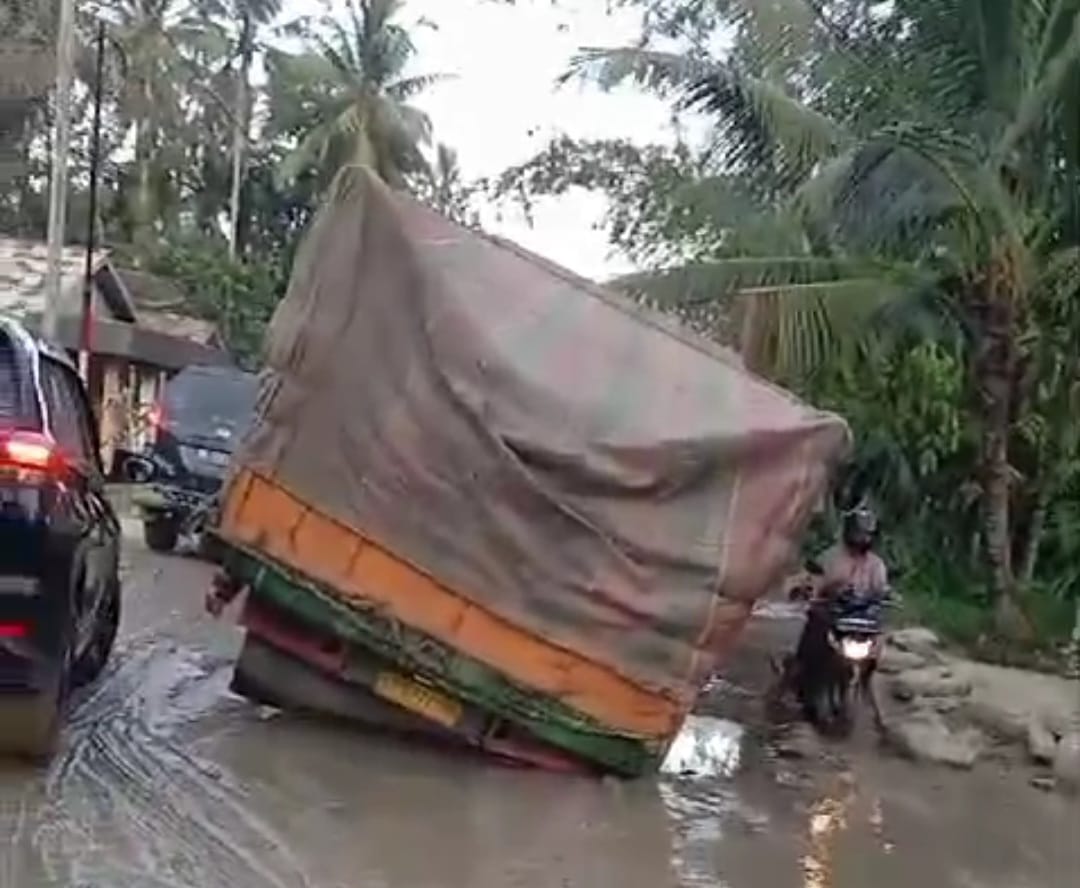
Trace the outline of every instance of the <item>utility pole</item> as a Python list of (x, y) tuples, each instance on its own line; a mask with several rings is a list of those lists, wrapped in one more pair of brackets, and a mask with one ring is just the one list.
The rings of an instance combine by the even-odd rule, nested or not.
[(61, 0), (56, 54), (55, 121), (53, 130), (47, 241), (47, 266), (42, 334), (53, 341), (57, 338), (62, 294), (62, 254), (65, 238), (66, 216), (67, 166), (70, 143), (71, 107), (70, 98), (72, 75), (74, 64), (74, 0)]
[(91, 138), (86, 249), (82, 297), (80, 335), (79, 368), (84, 380), (89, 384), (90, 368), (90, 356), (92, 352), (93, 312), (93, 256), (96, 244), (96, 233), (97, 195), (100, 159), (101, 117), (103, 94), (105, 35), (105, 22), (98, 20), (96, 46), (96, 67), (94, 89), (93, 124)]
[(253, 51), (254, 27), (251, 15), (245, 10), (242, 15), (237, 76), (233, 136), (233, 161), (230, 203), (230, 220), (228, 240), (230, 258), (236, 258), (239, 246), (240, 208), (246, 149), (249, 136), (250, 119), (249, 102), (249, 78)]

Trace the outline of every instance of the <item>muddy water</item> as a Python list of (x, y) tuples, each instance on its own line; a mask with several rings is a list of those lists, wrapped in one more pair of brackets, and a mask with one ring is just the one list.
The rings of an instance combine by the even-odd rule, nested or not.
[(977, 775), (926, 774), (868, 752), (849, 765), (806, 776), (766, 766), (750, 748), (738, 776), (710, 781), (590, 781), (505, 769), (253, 707), (228, 693), (235, 633), (197, 616), (206, 570), (193, 562), (138, 555), (132, 567), (123, 639), (107, 676), (76, 703), (62, 753), (45, 774), (9, 768), (0, 779), (0, 888), (428, 888), (493, 888), (718, 886), (722, 888), (853, 888), (921, 885), (953, 888), (1064, 888), (1080, 870), (1080, 810), (992, 771)]

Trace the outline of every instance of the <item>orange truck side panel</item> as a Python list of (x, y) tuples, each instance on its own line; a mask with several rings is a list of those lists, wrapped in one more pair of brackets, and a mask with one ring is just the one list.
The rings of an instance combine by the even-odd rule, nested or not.
[(277, 561), (335, 590), (342, 597), (363, 606), (380, 606), (397, 619), (448, 644), (495, 669), (517, 683), (550, 696), (615, 730), (666, 741), (677, 729), (694, 696), (690, 688), (681, 701), (642, 688), (616, 672), (582, 653), (552, 644), (479, 607), (369, 539), (313, 509), (265, 476), (245, 468), (229, 488), (220, 530), (228, 541), (262, 552)]

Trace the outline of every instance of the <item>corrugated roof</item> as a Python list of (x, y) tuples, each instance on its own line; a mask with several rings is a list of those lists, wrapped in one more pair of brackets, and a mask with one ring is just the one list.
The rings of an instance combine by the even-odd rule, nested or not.
[(157, 311), (139, 308), (137, 324), (141, 327), (175, 337), (184, 338), (205, 345), (217, 345), (217, 328), (212, 322), (170, 311)]
[[(102, 250), (95, 253), (92, 266), (96, 285), (94, 312), (96, 324), (112, 322), (146, 331), (156, 343), (165, 337), (218, 351), (221, 346), (216, 326), (212, 323), (183, 313), (184, 293), (171, 281), (141, 272), (116, 268), (109, 260), (108, 252)], [(43, 243), (0, 236), (0, 313), (36, 328), (44, 312), (44, 297), (47, 261), (47, 246)], [(85, 262), (85, 247), (69, 246), (62, 250), (62, 291), (60, 317), (73, 323), (61, 323), (61, 331), (69, 334), (64, 344), (74, 348), (78, 340), (77, 318), (81, 315), (81, 296)]]
[(187, 300), (184, 292), (174, 281), (142, 271), (126, 268), (117, 268), (116, 272), (126, 288), (141, 316), (144, 310), (169, 311), (184, 314)]
[[(46, 243), (0, 237), (0, 312), (24, 321), (40, 318), (44, 310), (44, 297), (47, 263), (47, 248)], [(77, 314), (80, 306), (80, 297), (85, 265), (85, 247), (67, 246), (62, 249), (62, 263), (61, 314)], [(99, 251), (94, 255), (93, 270), (98, 271), (109, 258), (105, 252)]]

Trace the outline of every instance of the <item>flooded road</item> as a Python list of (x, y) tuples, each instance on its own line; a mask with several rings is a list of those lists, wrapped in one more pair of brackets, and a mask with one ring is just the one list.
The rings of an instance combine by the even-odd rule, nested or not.
[[(910, 888), (1066, 888), (1080, 871), (1080, 808), (1061, 797), (1038, 793), (1015, 775), (989, 767), (973, 775), (921, 769), (857, 749), (829, 767), (804, 762), (803, 772), (766, 760), (748, 739), (740, 772), (730, 779), (706, 781), (594, 781), (507, 769), (252, 706), (227, 691), (238, 640), (235, 630), (200, 615), (209, 569), (191, 560), (151, 556), (130, 541), (123, 638), (106, 677), (76, 702), (62, 751), (47, 773), (9, 767), (0, 774), (0, 888), (473, 888), (716, 886), (720, 888)], [(732, 682), (747, 681), (745, 659), (731, 669)]]

